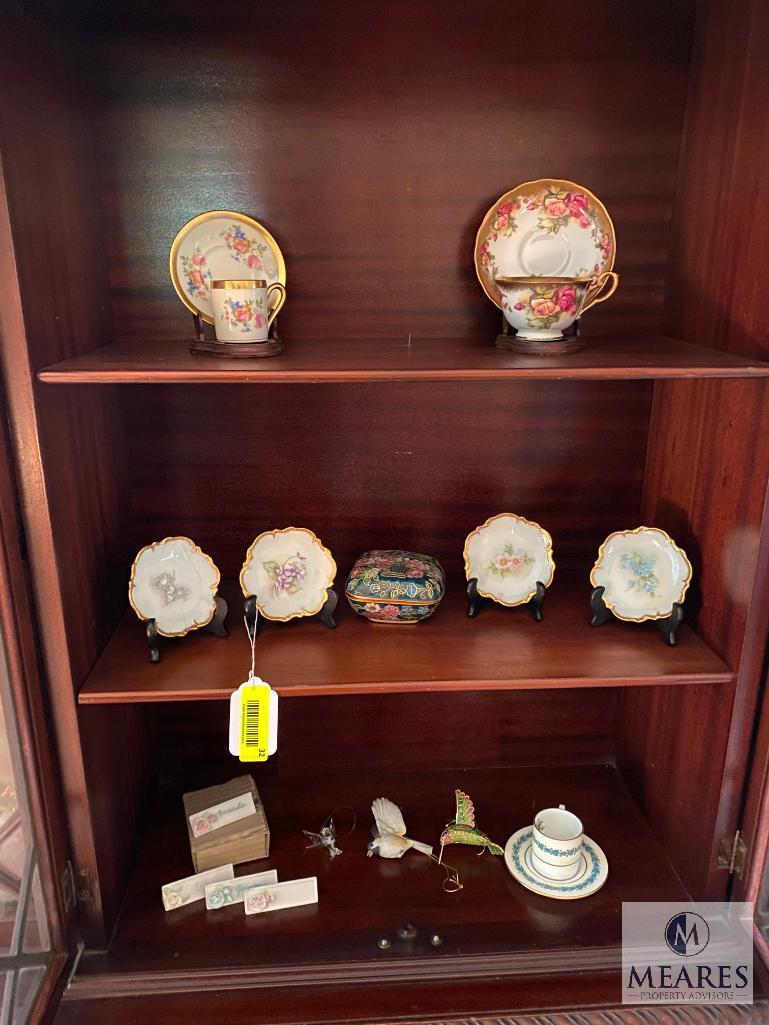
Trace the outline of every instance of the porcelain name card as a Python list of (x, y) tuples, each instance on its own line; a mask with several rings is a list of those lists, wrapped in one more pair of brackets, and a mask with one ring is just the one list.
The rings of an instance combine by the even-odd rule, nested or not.
[(256, 887), (246, 891), (244, 900), (245, 914), (249, 915), (318, 903), (317, 876), (307, 878), (287, 881), (271, 885)]
[(205, 891), (206, 909), (211, 910), (243, 902), (246, 891), (261, 886), (278, 883), (278, 872), (273, 869), (259, 873), (255, 873), (220, 882), (214, 882), (206, 886)]
[(161, 891), (163, 906), (166, 911), (170, 911), (196, 901), (203, 899), (205, 895), (206, 886), (232, 879), (234, 875), (234, 869), (232, 863), (210, 869), (206, 871), (163, 885)]

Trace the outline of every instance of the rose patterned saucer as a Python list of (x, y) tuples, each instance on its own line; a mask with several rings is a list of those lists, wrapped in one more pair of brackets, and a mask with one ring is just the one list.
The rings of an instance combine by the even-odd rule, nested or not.
[(254, 595), (259, 613), (269, 620), (284, 621), (297, 617), (314, 615), (322, 609), (334, 580), (337, 568), (333, 557), (313, 532), (304, 528), (289, 527), (284, 529), (265, 532), (257, 537), (249, 548), (240, 575), (240, 583), (244, 597)]
[(605, 883), (608, 877), (608, 862), (602, 849), (587, 836), (583, 836), (583, 849), (574, 875), (567, 880), (555, 880), (542, 875), (534, 866), (531, 860), (531, 849), (533, 841), (533, 828), (529, 825), (519, 830), (508, 839), (504, 853), (505, 864), (513, 877), (527, 889), (538, 894), (557, 899), (576, 899), (596, 893)]
[(672, 613), (674, 604), (682, 602), (691, 580), (692, 567), (684, 551), (677, 546), (664, 530), (642, 526), (634, 530), (613, 533), (601, 544), (597, 560), (589, 576), (593, 587), (604, 587), (603, 602), (618, 619), (637, 622), (666, 618)]
[(155, 619), (158, 634), (168, 637), (183, 636), (192, 630), (206, 626), (212, 619), (216, 610), (215, 598), (220, 579), (219, 571), (211, 559), (187, 537), (179, 536), (165, 539), (146, 546), (139, 551), (132, 565), (129, 586), (129, 603), (141, 620)]
[(606, 209), (597, 197), (584, 187), (565, 180), (544, 179), (524, 183), (501, 196), (486, 214), (477, 233), (474, 256), (476, 272), (485, 293), (498, 307), (502, 308), (502, 294), (495, 280), (498, 276), (519, 277), (591, 277), (612, 269), (615, 257), (616, 242), (613, 224)]
[(199, 215), (187, 222), (177, 234), (170, 251), (170, 273), (174, 287), (182, 302), (193, 313), (199, 313), (205, 322), (214, 324), (211, 284), (215, 279), (263, 279), (269, 285), (277, 281), (285, 285), (286, 280), (285, 263), (279, 246), (267, 229), (249, 216), (229, 211), (211, 211)]
[(464, 547), (464, 560), (467, 579), (476, 578), (478, 593), (506, 606), (515, 606), (527, 603), (536, 593), (536, 585), (539, 580), (547, 587), (552, 581), (555, 569), (551, 535), (538, 524), (513, 514), (500, 514), (490, 518), (467, 536)]

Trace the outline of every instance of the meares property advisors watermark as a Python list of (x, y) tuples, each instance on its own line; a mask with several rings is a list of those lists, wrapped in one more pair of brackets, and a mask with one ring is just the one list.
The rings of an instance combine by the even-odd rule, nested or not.
[(622, 916), (622, 998), (624, 1004), (723, 1003), (745, 1004), (753, 1002), (753, 903), (721, 902), (624, 902)]

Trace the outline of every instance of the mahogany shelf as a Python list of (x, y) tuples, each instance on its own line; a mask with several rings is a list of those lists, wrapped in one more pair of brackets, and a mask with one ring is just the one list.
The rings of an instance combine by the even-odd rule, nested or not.
[[(566, 975), (576, 972), (619, 971), (622, 901), (687, 900), (686, 892), (614, 766), (595, 764), (418, 772), (365, 772), (285, 778), (256, 773), (271, 831), (270, 858), (236, 867), (236, 876), (275, 867), (281, 880), (318, 875), (319, 904), (278, 913), (246, 917), (240, 905), (208, 912), (200, 902), (166, 914), (160, 902), (160, 885), (192, 872), (180, 789), (171, 787), (160, 792), (148, 824), (109, 952), (85, 954), (68, 993), (68, 999), (127, 996), (153, 992), (329, 983), (359, 984), (500, 976)], [(601, 891), (581, 900), (557, 901), (528, 892), (509, 875), (502, 858), (465, 846), (448, 846), (443, 858), (458, 871), (464, 888), (452, 896), (442, 891), (443, 870), (419, 853), (411, 852), (398, 862), (366, 857), (372, 799), (384, 794), (402, 806), (410, 836), (434, 844), (453, 811), (453, 788), (465, 788), (474, 800), (479, 825), (502, 846), (513, 831), (531, 821), (533, 809), (564, 803), (584, 820), (586, 834), (600, 844), (608, 859), (609, 877)], [(301, 829), (318, 829), (326, 816), (344, 804), (356, 812), (355, 832), (338, 841), (344, 853), (332, 862), (322, 850), (308, 850)], [(203, 784), (221, 781), (238, 773), (236, 761), (202, 777)], [(399, 939), (396, 929), (408, 921), (417, 926), (416, 938)], [(381, 937), (390, 940), (390, 949), (378, 948)], [(443, 940), (437, 947), (429, 941), (436, 933)]]
[[(679, 630), (677, 647), (666, 647), (653, 625), (613, 622), (599, 628), (589, 627), (589, 590), (584, 576), (561, 572), (545, 600), (544, 621), (535, 624), (524, 608), (508, 609), (488, 603), (474, 621), (467, 617), (462, 580), (450, 579), (446, 596), (429, 623), (405, 625), (373, 624), (353, 614), (343, 597), (339, 601), (337, 630), (329, 630), (315, 620), (297, 620), (284, 624), (266, 624), (257, 642), (256, 671), (284, 696), (317, 696), (386, 693), (724, 683), (732, 679), (731, 671), (694, 631), (685, 625)], [(242, 599), (237, 588), (226, 587), (223, 592), (230, 602), (229, 637), (221, 639), (200, 631), (181, 639), (162, 640), (162, 662), (149, 664), (143, 626), (130, 609), (126, 612), (78, 694), (80, 704), (102, 704), (226, 699), (247, 674), (251, 654), (241, 616)]]
[(769, 376), (769, 364), (657, 335), (628, 335), (590, 338), (584, 351), (559, 357), (520, 355), (495, 348), (492, 338), (456, 338), (399, 340), (353, 339), (287, 341), (285, 351), (277, 357), (257, 360), (230, 359), (190, 354), (187, 340), (120, 341), (48, 366), (38, 372), (39, 381), (56, 384), (101, 383), (304, 383), (385, 380), (427, 380), (569, 379), (584, 380), (761, 377)]

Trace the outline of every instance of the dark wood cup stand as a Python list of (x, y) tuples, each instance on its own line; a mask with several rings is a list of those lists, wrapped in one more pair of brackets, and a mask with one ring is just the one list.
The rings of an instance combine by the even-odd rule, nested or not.
[[(249, 595), (245, 600), (244, 611), (249, 638), (259, 635), (266, 621), (280, 623), (280, 621), (268, 620), (262, 615), (257, 615), (257, 596)], [(334, 590), (329, 588), (326, 600), (318, 613), (310, 617), (304, 617), (318, 620), (329, 629), (335, 629), (337, 625), (334, 615), (338, 602), (338, 593)]]
[[(667, 617), (653, 621), (668, 646), (676, 646), (676, 633), (683, 620), (683, 605), (679, 603), (674, 603), (671, 614)], [(601, 586), (593, 589), (590, 601), (592, 612), (590, 625), (596, 627), (604, 624), (615, 616), (606, 605), (603, 599), (605, 588)]]
[(195, 339), (190, 345), (190, 353), (212, 355), (230, 358), (257, 358), (274, 356), (280, 354), (283, 350), (282, 342), (277, 333), (277, 317), (273, 322), (268, 339), (263, 342), (222, 342), (215, 338), (211, 339), (205, 337), (202, 316), (198, 313), (192, 313), (194, 327)]
[[(469, 578), (467, 585), (468, 610), (467, 615), (472, 618), (476, 617), (483, 606), (491, 600), (479, 593), (477, 586), (477, 578)], [(542, 622), (542, 608), (546, 594), (546, 586), (540, 581), (536, 582), (536, 593), (526, 604), (535, 622)]]
[(585, 347), (586, 342), (579, 334), (578, 326), (579, 320), (575, 321), (564, 333), (563, 338), (549, 341), (520, 338), (503, 315), (503, 323), (502, 332), (497, 336), (495, 344), (498, 348), (522, 354), (535, 355), (549, 355), (558, 356), (578, 352)]
[[(225, 625), (225, 621), (228, 613), (228, 604), (225, 599), (218, 595), (214, 598), (216, 607), (213, 617), (210, 622), (200, 629), (213, 634), (213, 635), (222, 638), (229, 636)], [(161, 656), (159, 640), (162, 635), (158, 632), (156, 619), (152, 618), (145, 621), (147, 645), (149, 649), (149, 662), (154, 663), (160, 662)]]

